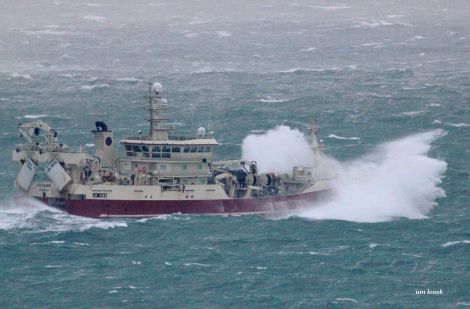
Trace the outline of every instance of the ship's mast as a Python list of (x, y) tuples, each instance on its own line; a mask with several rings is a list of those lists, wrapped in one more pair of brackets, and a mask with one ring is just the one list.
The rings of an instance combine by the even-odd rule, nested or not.
[(168, 120), (163, 115), (163, 111), (167, 109), (167, 104), (166, 100), (161, 97), (162, 87), (161, 83), (149, 83), (149, 108), (150, 118), (148, 119), (150, 123), (149, 140), (156, 140), (160, 141), (169, 139), (168, 134), (169, 128), (165, 127), (165, 120)]
[(324, 144), (321, 143), (322, 141), (319, 142), (317, 134), (318, 130), (318, 125), (315, 120), (310, 125), (309, 127), (311, 131), (311, 148), (316, 156), (321, 150), (322, 150), (325, 148)]

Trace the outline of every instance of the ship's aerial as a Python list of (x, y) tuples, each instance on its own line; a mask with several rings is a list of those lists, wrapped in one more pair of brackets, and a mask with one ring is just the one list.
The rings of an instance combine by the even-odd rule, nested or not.
[[(235, 160), (213, 161), (214, 148), (218, 145), (212, 133), (201, 126), (194, 136), (179, 136), (170, 134), (172, 129), (165, 122), (164, 112), (169, 104), (162, 96), (162, 86), (158, 83), (149, 84), (149, 119), (150, 127), (147, 135), (125, 138), (120, 141), (124, 149), (124, 154), (117, 153), (113, 133), (104, 121), (95, 121), (95, 154), (88, 153), (83, 146), (74, 151), (59, 140), (57, 132), (45, 122), (38, 120), (18, 125), (21, 136), (27, 142), (18, 144), (12, 153), (13, 160), (21, 164), (19, 173), (15, 181), (15, 190), (21, 194), (39, 199), (45, 203), (75, 215), (91, 217), (146, 217), (167, 214), (260, 214), (267, 215), (315, 206), (319, 199), (329, 194), (330, 188), (327, 180), (315, 176), (315, 169), (310, 166), (294, 166), (291, 174), (260, 173), (256, 161)], [(317, 125), (311, 125), (311, 146), (314, 152), (320, 151), (321, 146), (316, 138)]]

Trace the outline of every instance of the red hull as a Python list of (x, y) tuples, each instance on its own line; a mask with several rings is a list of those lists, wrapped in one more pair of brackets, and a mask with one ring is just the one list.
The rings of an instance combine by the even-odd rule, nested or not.
[(149, 217), (158, 215), (173, 214), (199, 214), (218, 215), (241, 214), (271, 214), (282, 213), (313, 207), (321, 199), (325, 198), (330, 194), (330, 190), (292, 195), (261, 198), (210, 200), (173, 200), (147, 201), (125, 200), (100, 200), (96, 199), (78, 200), (55, 200), (47, 199), (42, 201), (52, 206), (62, 209), (71, 214), (80, 216), (97, 218), (102, 217)]

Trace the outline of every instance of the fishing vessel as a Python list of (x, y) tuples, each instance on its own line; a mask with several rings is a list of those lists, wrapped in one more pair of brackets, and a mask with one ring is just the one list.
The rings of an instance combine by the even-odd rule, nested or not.
[[(218, 144), (212, 132), (201, 127), (191, 136), (170, 135), (172, 128), (166, 122), (165, 111), (169, 105), (162, 95), (162, 86), (158, 83), (149, 84), (149, 134), (125, 138), (120, 141), (123, 153), (119, 155), (112, 131), (104, 121), (96, 121), (93, 132), (95, 153), (89, 153), (83, 146), (73, 149), (59, 140), (57, 131), (41, 120), (34, 121), (18, 125), (20, 136), (26, 141), (12, 150), (12, 159), (20, 164), (19, 172), (14, 182), (15, 190), (21, 194), (36, 198), (49, 205), (63, 210), (74, 215), (99, 218), (108, 217), (147, 217), (168, 214), (202, 214), (215, 215), (258, 214), (267, 215), (287, 212), (314, 206), (331, 191), (327, 180), (315, 176), (313, 166), (295, 166), (289, 174), (260, 173), (256, 161), (236, 160), (214, 161), (214, 150)], [(314, 152), (319, 151), (322, 147), (317, 138), (317, 125), (311, 125), (311, 146)]]

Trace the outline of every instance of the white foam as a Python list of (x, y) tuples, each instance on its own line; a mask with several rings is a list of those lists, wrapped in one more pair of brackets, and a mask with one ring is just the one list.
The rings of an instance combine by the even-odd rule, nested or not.
[(422, 256), (421, 255), (413, 254), (406, 253), (402, 253), (402, 255), (416, 257), (417, 258), (421, 258)]
[(394, 24), (386, 21), (370, 22), (363, 21), (365, 22), (361, 22), (351, 27), (354, 28), (375, 28), (381, 26), (389, 26)]
[(333, 134), (329, 134), (328, 137), (329, 138), (337, 139), (342, 140), (360, 140), (360, 138), (358, 137), (345, 137)]
[(136, 221), (140, 223), (145, 223), (149, 221), (158, 220), (168, 220), (172, 219), (179, 220), (177, 219), (176, 219), (176, 215), (165, 214), (161, 215), (156, 215), (151, 217), (145, 218), (143, 218)]
[(448, 242), (440, 246), (444, 247), (448, 247), (461, 244), (470, 244), (470, 240), (464, 240), (460, 241), (456, 241)]
[(411, 117), (417, 116), (424, 113), (424, 111), (420, 110), (418, 111), (414, 111), (404, 112), (400, 113), (401, 115)]
[(220, 37), (230, 37), (232, 34), (230, 32), (226, 31), (216, 31), (216, 34)]
[(48, 241), (50, 242), (35, 243), (31, 243), (31, 245), (42, 245), (57, 244), (63, 244), (66, 242), (64, 241)]
[[(21, 229), (30, 230), (36, 232), (46, 232), (81, 231), (85, 231), (93, 228), (104, 229), (119, 227), (127, 227), (126, 223), (121, 221), (105, 220), (87, 218), (70, 215), (54, 208), (48, 206), (34, 199), (24, 197), (0, 202), (0, 230), (12, 230)], [(59, 244), (62, 241), (54, 241), (49, 243)]]
[(35, 119), (42, 118), (50, 116), (45, 114), (40, 114), (34, 115), (36, 114), (28, 114), (30, 115), (25, 115), (22, 117), (20, 118), (31, 119)]
[(444, 123), (445, 125), (453, 127), (470, 127), (470, 124), (464, 123)]
[(442, 177), (447, 167), (447, 163), (439, 159), (432, 158), (427, 155), (432, 141), (445, 135), (445, 131), (440, 129), (409, 136), (395, 141), (382, 144), (370, 153), (354, 161), (339, 164), (336, 173), (338, 177), (332, 182), (335, 194), (331, 199), (303, 212), (298, 216), (310, 219), (334, 219), (361, 222), (378, 222), (391, 220), (401, 217), (413, 219), (424, 219), (429, 212), (436, 204), (435, 199), (445, 197), (445, 191), (439, 186), (442, 182)]
[(210, 267), (212, 266), (208, 264), (198, 263), (186, 263), (183, 265), (188, 266), (193, 266), (206, 267)]
[(386, 17), (391, 19), (403, 17), (403, 15), (397, 14), (390, 14), (386, 16)]
[(27, 74), (12, 73), (11, 76), (13, 78), (20, 78), (28, 80), (31, 80), (32, 79), (31, 75)]
[(463, 306), (470, 306), (470, 302), (457, 302), (456, 305), (458, 306), (462, 305)]
[(24, 199), (18, 203), (12, 200), (10, 201), (0, 203), (0, 230), (6, 230), (26, 228), (30, 227), (34, 224), (34, 220), (36, 216), (39, 212), (48, 210), (47, 206), (35, 200), (29, 199)]
[(235, 72), (237, 71), (231, 68), (214, 68), (209, 66), (205, 66), (203, 67), (198, 69), (193, 72), (194, 74), (213, 73), (222, 73)]
[(337, 301), (348, 301), (356, 303), (358, 303), (358, 301), (354, 299), (350, 298), (336, 298)]
[(262, 98), (257, 100), (258, 102), (267, 103), (280, 103), (289, 101), (289, 99), (277, 99), (270, 96), (265, 97), (267, 98)]
[[(311, 72), (322, 72), (326, 71), (326, 69), (320, 68), (321, 69), (304, 68), (300, 68), (296, 67), (298, 68), (293, 68), (285, 70), (278, 71), (277, 73), (294, 73)], [(337, 70), (337, 68), (331, 68), (333, 69), (328, 69), (331, 70)]]
[(114, 80), (121, 82), (131, 82), (129, 83), (143, 82), (141, 81), (143, 80), (132, 77), (124, 77), (122, 78), (117, 78)]
[(109, 88), (110, 86), (107, 84), (98, 84), (94, 85), (85, 85), (80, 88), (82, 90), (87, 91), (91, 91), (95, 89)]
[(86, 15), (82, 17), (83, 19), (95, 21), (100, 22), (104, 22), (108, 19), (102, 16), (90, 15)]
[(385, 45), (381, 42), (373, 42), (369, 43), (365, 43), (361, 45), (364, 47), (374, 47), (379, 48), (377, 47), (382, 47)]
[(61, 30), (49, 29), (45, 29), (43, 30), (39, 30), (25, 31), (21, 31), (24, 33), (28, 35), (36, 35), (34, 36), (41, 35), (50, 35), (57, 36), (72, 35), (76, 35), (80, 34), (76, 32)]
[(299, 50), (303, 52), (309, 52), (317, 50), (316, 49), (316, 47), (310, 47), (308, 48)]
[(432, 124), (442, 124), (446, 126), (459, 128), (464, 127), (470, 127), (470, 124), (464, 123), (455, 123), (443, 122), (437, 119), (433, 121)]
[(338, 5), (336, 6), (311, 6), (311, 8), (324, 10), (325, 11), (330, 11), (343, 10), (352, 8), (350, 6), (342, 5)]
[(372, 22), (364, 21), (360, 22), (350, 27), (351, 28), (369, 28), (371, 29), (379, 27), (400, 26), (405, 26), (409, 27), (413, 26), (413, 25), (405, 23), (392, 23), (384, 20), (381, 20), (377, 21), (370, 21)]

